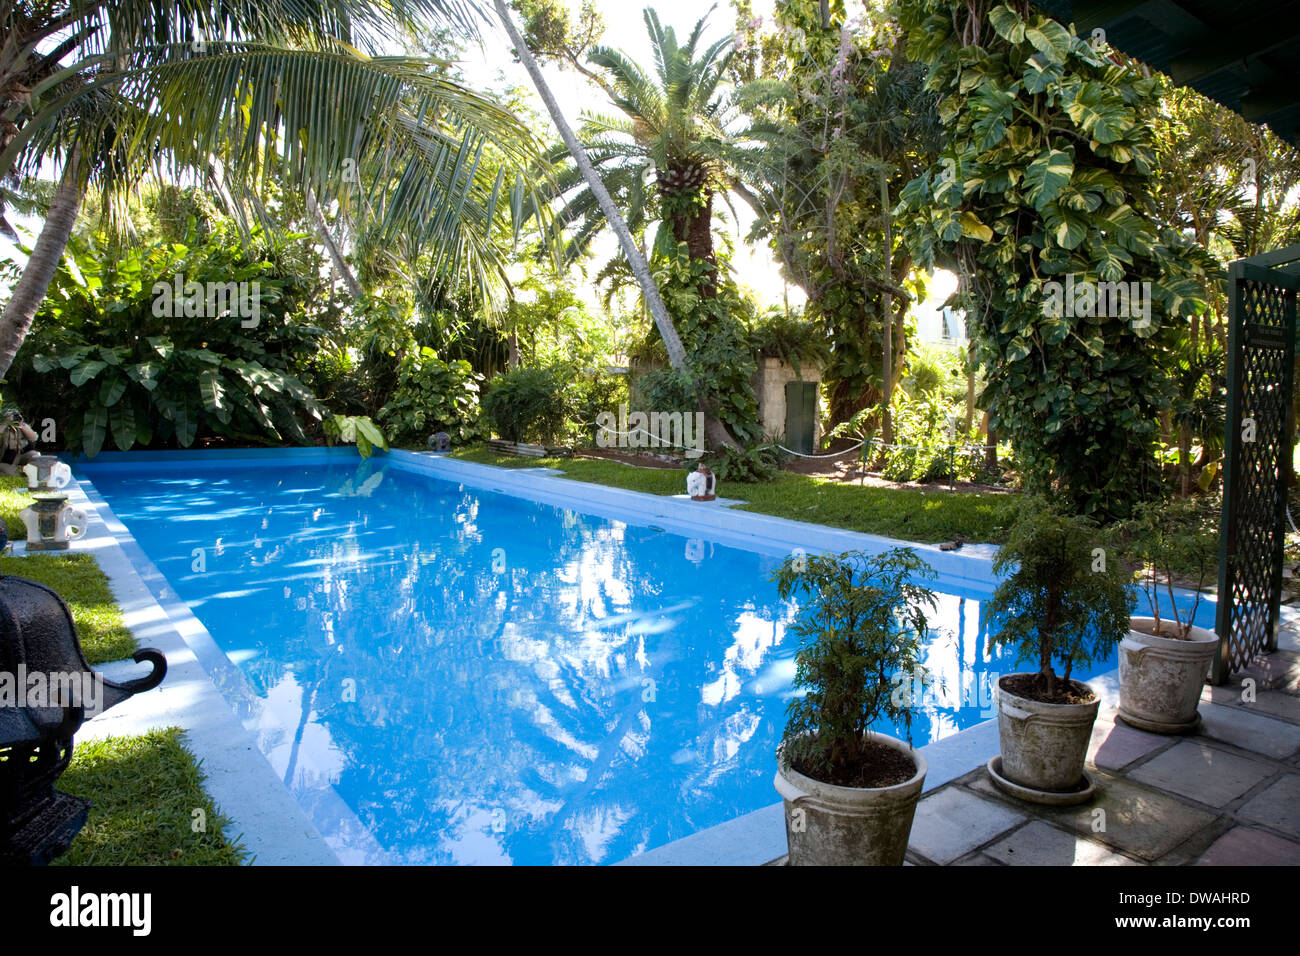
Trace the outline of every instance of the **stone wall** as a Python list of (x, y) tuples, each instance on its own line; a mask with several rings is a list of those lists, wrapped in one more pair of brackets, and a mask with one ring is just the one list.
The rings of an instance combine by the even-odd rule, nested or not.
[[(784, 439), (786, 419), (786, 403), (785, 386), (793, 381), (821, 382), (821, 367), (808, 363), (800, 363), (801, 374), (780, 359), (768, 357), (760, 360), (759, 367), (750, 380), (758, 402), (760, 423), (764, 432)], [(820, 397), (817, 413), (815, 417), (814, 430), (815, 448), (820, 445), (822, 434)]]

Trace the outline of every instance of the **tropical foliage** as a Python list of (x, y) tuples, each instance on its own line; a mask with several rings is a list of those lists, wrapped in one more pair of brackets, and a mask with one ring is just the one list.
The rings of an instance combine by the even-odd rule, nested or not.
[(498, 231), (518, 226), (535, 178), (525, 175), (537, 155), (532, 139), (512, 114), (458, 82), (445, 64), (428, 58), (383, 55), (389, 36), (422, 29), (428, 17), (472, 33), (475, 7), (452, 0), (399, 0), (381, 5), (349, 0), (325, 0), (303, 4), (159, 2), (136, 0), (111, 4), (66, 0), (50, 3), (6, 3), (0, 9), (8, 53), (0, 63), (0, 113), (6, 120), (0, 146), (0, 176), (34, 174), (48, 161), (63, 168), (42, 236), (0, 320), (0, 375), (7, 369), (36, 312), (88, 184), (102, 186), (119, 204), (144, 173), (164, 168), (173, 181), (187, 174), (210, 182), (235, 207), (258, 199), (270, 179), (290, 181), (314, 203), (337, 202), (345, 213), (394, 245), (427, 251), (439, 279), (471, 281), (489, 291), (501, 289), (507, 244), (498, 243)]
[(408, 353), (401, 362), (397, 386), (392, 397), (377, 415), (378, 421), (386, 430), (391, 441), (398, 445), (424, 447), (431, 434), (446, 431), (453, 443), (460, 445), (480, 437), (479, 410), (479, 384), (481, 379), (465, 360), (442, 361), (432, 349), (422, 347)]
[(569, 399), (566, 380), (552, 368), (521, 368), (504, 373), (492, 382), (482, 397), (483, 416), (498, 436), (510, 441), (530, 441), (552, 444), (563, 433), (569, 412)]
[[(421, 447), (438, 430), (462, 446), (488, 434), (547, 442), (592, 442), (597, 417), (620, 406), (704, 415), (708, 460), (727, 481), (768, 479), (779, 467), (780, 426), (763, 435), (754, 384), (763, 359), (822, 370), (822, 435), (830, 442), (869, 440), (869, 469), (898, 482), (977, 478), (1019, 483), (1100, 518), (1125, 516), (1144, 499), (1214, 494), (1225, 426), (1226, 261), (1300, 240), (1300, 154), (1259, 127), (1055, 22), (1027, 0), (895, 0), (858, 11), (843, 0), (788, 0), (764, 23), (747, 0), (733, 0), (734, 37), (704, 16), (681, 34), (646, 10), (647, 61), (609, 47), (595, 3), (516, 0), (515, 51), (548, 101), (534, 59), (557, 65), (587, 85), (577, 147), (551, 95), (558, 144), (525, 90), (472, 91), (454, 66), (477, 30), (479, 5), (451, 0), (322, 0), (305, 5), (53, 2), (0, 4), (8, 53), (0, 57), (0, 175), (0, 231), (44, 217), (25, 265), (0, 263), (8, 295), (0, 328), (6, 397), (31, 418), (56, 416), (61, 449), (336, 440)], [(921, 345), (931, 266), (952, 270), (974, 345), (965, 355)], [(738, 244), (767, 243), (787, 283), (784, 306), (761, 302), (740, 284)], [(255, 325), (228, 310), (188, 308), (190, 282), (204, 288), (257, 283)], [(1089, 309), (1088, 293), (1122, 282), (1131, 310)], [(619, 253), (598, 259), (608, 228), (619, 234)], [(180, 305), (155, 313), (159, 282)]]
[[(277, 250), (255, 235), (251, 246), (234, 236), (216, 233), (192, 245), (173, 242), (128, 250), (112, 267), (95, 238), (73, 238), (43, 306), (34, 333), (27, 339), (9, 376), (31, 418), (54, 418), (64, 447), (94, 455), (109, 444), (117, 448), (173, 444), (188, 448), (201, 438), (215, 436), (258, 444), (309, 441), (308, 429), (323, 415), (321, 405), (293, 372), (314, 349), (322, 330), (300, 321), (301, 290), (294, 272), (282, 272), (273, 262)], [(225, 289), (232, 284), (243, 290), (239, 308), (216, 315), (186, 291)]]
[(806, 317), (825, 326), (831, 357), (825, 370), (832, 422), (843, 422), (862, 408), (873, 407), (883, 440), (894, 441), (888, 408), (903, 369), (909, 338), (908, 313), (924, 293), (913, 259), (894, 223), (896, 197), (904, 185), (931, 162), (940, 142), (934, 95), (924, 90), (925, 68), (907, 59), (897, 27), (874, 10), (869, 21), (850, 19), (843, 1), (796, 0), (778, 5), (774, 30), (762, 32), (747, 3), (737, 5), (742, 47), (736, 72), (743, 84), (741, 99), (751, 118), (749, 136), (761, 146), (747, 152), (744, 168), (748, 196), (759, 212), (753, 228), (754, 237), (768, 239), (788, 278), (807, 294)]
[[(1170, 407), (1173, 392), (1164, 361), (1185, 313), (1204, 311), (1204, 266), (1181, 234), (1162, 228), (1154, 206), (1155, 152), (1151, 127), (1158, 108), (1162, 81), (1113, 60), (1028, 4), (974, 3), (955, 12), (942, 0), (926, 0), (904, 6), (911, 52), (930, 66), (929, 85), (943, 96), (939, 109), (949, 139), (938, 164), (910, 183), (901, 196), (912, 214), (906, 233), (922, 263), (952, 263), (969, 280), (968, 321), (989, 379), (980, 399), (993, 429), (1013, 441), (1026, 482), (1033, 490), (1052, 488), (1084, 512), (1122, 512), (1152, 493), (1159, 476), (1156, 455), (1159, 414)], [(1108, 316), (1095, 308), (1051, 308), (1046, 282), (1138, 283), (1145, 308)]]

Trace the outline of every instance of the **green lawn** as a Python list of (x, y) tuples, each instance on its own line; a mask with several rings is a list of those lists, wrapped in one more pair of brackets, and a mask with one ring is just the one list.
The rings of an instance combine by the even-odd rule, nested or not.
[(0, 475), (0, 518), (7, 528), (9, 538), (17, 540), (25, 539), (26, 533), (25, 527), (18, 517), (18, 513), (33, 501), (26, 491), (26, 479), (21, 476)]
[(231, 822), (219, 812), (201, 785), (204, 777), (198, 762), (183, 745), (184, 732), (175, 727), (133, 737), (112, 738), (75, 746), (73, 762), (59, 781), (58, 789), (93, 801), (88, 822), (65, 855), (54, 862), (58, 865), (85, 866), (158, 865), (241, 865), (249, 853), (225, 834)]
[(114, 600), (106, 577), (91, 554), (85, 553), (35, 554), (27, 556), (0, 556), (0, 573), (22, 577), (37, 581), (55, 590), (69, 606), (85, 656), (92, 665), (130, 657), (138, 646), (132, 634), (124, 625), (121, 613)]
[[(958, 533), (971, 541), (1000, 543), (1004, 539), (1020, 504), (1017, 495), (882, 488), (855, 485), (784, 472), (773, 481), (753, 484), (723, 483), (722, 495), (748, 501), (741, 509), (797, 520), (926, 543), (936, 543), (953, 539)], [(685, 470), (639, 468), (611, 461), (587, 459), (537, 459), (500, 456), (479, 445), (454, 453), (455, 458), (505, 467), (546, 467), (562, 470), (567, 478), (662, 495), (684, 493)]]

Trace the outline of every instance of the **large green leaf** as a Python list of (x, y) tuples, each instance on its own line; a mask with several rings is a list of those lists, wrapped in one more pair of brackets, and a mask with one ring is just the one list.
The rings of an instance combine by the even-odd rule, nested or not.
[(109, 421), (111, 425), (113, 438), (118, 449), (124, 451), (129, 450), (137, 440), (138, 436), (133, 403), (129, 400), (117, 403), (109, 411)]
[(198, 378), (200, 395), (206, 409), (224, 423), (229, 423), (231, 410), (229, 403), (223, 400), (223, 387), (219, 378), (219, 370), (215, 368), (206, 368), (200, 373)]
[(92, 406), (85, 414), (82, 425), (81, 441), (83, 453), (92, 458), (98, 455), (102, 448), (107, 435), (108, 420), (109, 410), (100, 406)]
[(1025, 39), (1026, 31), (1026, 25), (1022, 16), (1005, 3), (990, 9), (987, 16), (989, 22), (999, 35), (1013, 44), (1018, 44)]
[(367, 417), (362, 416), (356, 419), (356, 430), (359, 440), (363, 437), (371, 444), (382, 448), (387, 452), (388, 446), (387, 441), (381, 430)]
[(1070, 182), (1074, 168), (1073, 158), (1069, 153), (1062, 150), (1048, 149), (1039, 154), (1029, 165), (1025, 173), (1024, 182), (1028, 189), (1027, 198), (1038, 211), (1043, 212), (1056, 198), (1061, 188)]
[(162, 368), (156, 361), (147, 361), (131, 366), (127, 366), (125, 370), (128, 376), (150, 392), (154, 391), (158, 384), (158, 376)]
[(117, 405), (125, 392), (127, 387), (127, 377), (115, 371), (102, 379), (98, 397), (98, 403), (105, 408), (111, 408)]
[(196, 436), (198, 422), (193, 405), (187, 400), (176, 403), (173, 407), (173, 411), (170, 417), (175, 427), (177, 442), (185, 449), (191, 446)]
[(80, 387), (97, 376), (107, 366), (105, 362), (98, 360), (88, 360), (77, 365), (70, 373), (71, 384), (76, 387)]
[(1080, 86), (1073, 101), (1067, 105), (1067, 113), (1092, 139), (1101, 144), (1114, 143), (1126, 137), (1131, 131), (1135, 121), (1132, 111), (1123, 106), (1101, 83), (1087, 82)]
[(1068, 30), (1054, 19), (1044, 17), (1025, 29), (1025, 38), (1051, 62), (1057, 64), (1064, 63), (1074, 39)]

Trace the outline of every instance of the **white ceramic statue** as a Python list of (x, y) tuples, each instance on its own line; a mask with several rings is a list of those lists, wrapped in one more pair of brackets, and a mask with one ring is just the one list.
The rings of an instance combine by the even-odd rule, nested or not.
[(687, 492), (694, 501), (710, 501), (715, 499), (715, 478), (711, 470), (700, 464), (695, 472), (690, 473), (687, 477)]
[(39, 490), (62, 490), (72, 478), (70, 467), (52, 456), (40, 456), (26, 463), (21, 469), (26, 477), (28, 489), (31, 493)]
[(85, 512), (70, 505), (64, 495), (50, 494), (37, 496), (35, 503), (20, 512), (19, 517), (27, 528), (27, 551), (66, 550), (69, 546), (69, 541), (80, 537), (86, 533), (88, 518)]

